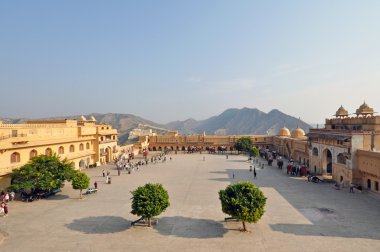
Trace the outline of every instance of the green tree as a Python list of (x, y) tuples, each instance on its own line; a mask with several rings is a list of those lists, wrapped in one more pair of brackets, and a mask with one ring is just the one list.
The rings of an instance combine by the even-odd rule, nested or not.
[(51, 155), (40, 155), (33, 158), (26, 164), (20, 168), (15, 170), (11, 174), (11, 188), (15, 190), (35, 189), (39, 189), (45, 191), (50, 191), (54, 189), (63, 188), (65, 180), (70, 180), (74, 171), (71, 163), (69, 163), (66, 159), (62, 161), (60, 159), (55, 153)]
[(90, 184), (90, 178), (86, 173), (82, 172), (75, 172), (72, 177), (72, 186), (74, 190), (80, 190), (80, 199), (82, 199), (82, 190), (88, 188)]
[(168, 193), (161, 184), (155, 184), (149, 183), (139, 187), (137, 189), (131, 192), (133, 197), (132, 198), (132, 209), (131, 213), (135, 215), (139, 216), (143, 219), (146, 219), (150, 228), (151, 224), (151, 218), (160, 214), (164, 211), (170, 206)]
[(254, 147), (254, 143), (252, 139), (249, 137), (244, 137), (237, 139), (237, 140), (234, 145), (234, 148), (240, 152), (249, 152), (252, 147)]
[(242, 221), (243, 227), (243, 231), (247, 231), (246, 226), (246, 222), (250, 223), (254, 222), (255, 223), (261, 218), (264, 213), (264, 209), (266, 202), (266, 198), (260, 189), (253, 184), (249, 182), (239, 182), (239, 183), (227, 186), (226, 190), (219, 190), (219, 198), (221, 201), (222, 207), (222, 211), (227, 214), (234, 218)]
[(249, 155), (252, 157), (257, 157), (259, 155), (259, 151), (254, 145), (249, 151)]

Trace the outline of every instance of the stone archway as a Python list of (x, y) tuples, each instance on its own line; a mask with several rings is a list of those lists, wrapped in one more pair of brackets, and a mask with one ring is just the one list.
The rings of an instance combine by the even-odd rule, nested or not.
[(105, 151), (106, 151), (106, 161), (105, 159), (106, 163), (112, 162), (111, 161), (111, 148), (109, 147), (107, 147)]
[(328, 174), (332, 174), (332, 154), (330, 150), (326, 148), (323, 152), (322, 164), (323, 170), (324, 172)]
[(79, 163), (79, 167), (82, 169), (85, 168), (85, 162), (82, 158)]

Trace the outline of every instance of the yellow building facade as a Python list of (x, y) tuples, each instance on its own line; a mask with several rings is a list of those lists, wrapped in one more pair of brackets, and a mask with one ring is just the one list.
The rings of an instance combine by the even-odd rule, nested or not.
[(88, 120), (82, 116), (81, 120), (56, 120), (28, 121), (23, 124), (8, 124), (0, 122), (0, 189), (2, 190), (10, 185), (10, 173), (28, 162), (32, 158), (38, 155), (56, 153), (63, 159), (65, 158), (74, 164), (75, 169), (86, 168), (92, 165), (109, 162), (116, 158), (118, 153), (118, 149), (117, 144), (118, 134), (116, 129), (112, 129), (111, 125), (97, 124), (95, 118)]
[(226, 136), (199, 134), (189, 135), (187, 136), (183, 135), (179, 135), (177, 131), (172, 131), (165, 135), (160, 135), (146, 136), (140, 137), (139, 143), (143, 146), (145, 146), (151, 151), (163, 151), (167, 150), (178, 151), (186, 151), (192, 148), (196, 148), (197, 150), (204, 151), (211, 148), (217, 149), (222, 148), (228, 151), (232, 151), (235, 149), (233, 147), (237, 139), (244, 137), (248, 137), (252, 139), (257, 147), (271, 148), (272, 136), (264, 135), (242, 135)]
[(364, 103), (358, 108), (354, 114), (350, 114), (342, 105), (337, 111), (332, 119), (326, 119), (325, 127), (321, 129), (311, 129), (308, 135), (308, 139), (310, 146), (310, 166), (323, 174), (331, 174), (336, 182), (342, 182), (347, 187), (350, 183), (359, 184), (371, 191), (379, 193), (378, 184), (380, 182), (379, 178), (380, 164), (380, 153), (377, 151), (380, 150), (380, 116), (375, 116), (373, 108)]
[(257, 147), (266, 149), (277, 152), (280, 155), (306, 166), (310, 172), (325, 175), (331, 175), (336, 182), (342, 182), (346, 187), (351, 183), (359, 184), (371, 191), (379, 193), (380, 171), (380, 116), (375, 116), (373, 109), (364, 102), (356, 111), (354, 116), (351, 115), (341, 106), (332, 119), (326, 119), (324, 128), (312, 128), (307, 135), (301, 128), (296, 128), (291, 131), (285, 127), (280, 130), (277, 135), (210, 136), (203, 134), (199, 134), (187, 136), (180, 135), (176, 132), (172, 132), (166, 135), (159, 135), (140, 137), (140, 142), (145, 144), (151, 151), (178, 150), (185, 151), (192, 147), (196, 147), (200, 150), (205, 150), (208, 148), (226, 147), (228, 151), (232, 151), (236, 140), (242, 137), (250, 137), (254, 142)]

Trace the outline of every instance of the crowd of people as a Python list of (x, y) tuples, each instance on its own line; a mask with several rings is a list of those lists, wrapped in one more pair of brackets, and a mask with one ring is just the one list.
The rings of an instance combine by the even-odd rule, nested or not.
[[(156, 164), (159, 162), (165, 163), (167, 159), (167, 154), (165, 153), (161, 153), (159, 154), (153, 155), (149, 158), (145, 155), (143, 160), (135, 160), (135, 156), (130, 156), (127, 158), (122, 157), (114, 159), (114, 164), (115, 164), (118, 176), (120, 176), (122, 171), (124, 171), (128, 174), (139, 171), (143, 165), (148, 166), (148, 164)], [(110, 170), (106, 170), (102, 169), (102, 175), (105, 179), (105, 183), (107, 184), (111, 184)], [(95, 180), (94, 185), (95, 189), (97, 189), (97, 183)], [(172, 160), (172, 158), (170, 155), (169, 159)]]
[(9, 192), (6, 192), (2, 191), (1, 194), (1, 195), (0, 214), (4, 217), (6, 217), (8, 215), (9, 211), (8, 207), (8, 203), (14, 200), (15, 194), (13, 191)]

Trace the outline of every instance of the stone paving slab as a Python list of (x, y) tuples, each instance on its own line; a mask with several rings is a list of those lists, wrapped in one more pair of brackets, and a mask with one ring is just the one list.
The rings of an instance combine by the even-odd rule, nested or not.
[[(316, 184), (308, 182), (304, 179), (288, 177), (285, 172), (267, 166), (263, 169), (257, 169), (258, 179), (254, 180), (245, 156), (230, 156), (227, 161), (224, 155), (172, 154), (173, 160), (153, 165), (142, 166), (140, 170), (131, 174), (124, 172), (119, 177), (113, 165), (90, 169), (86, 171), (91, 177), (91, 183), (98, 181), (99, 191), (80, 200), (78, 191), (74, 191), (68, 182), (60, 194), (51, 198), (30, 203), (18, 202), (10, 202), (10, 216), (0, 219), (0, 233), (8, 235), (0, 246), (0, 251), (166, 251), (354, 251), (380, 251), (380, 234), (378, 230), (380, 222), (380, 202), (366, 194), (349, 194), (347, 190), (334, 190), (331, 184)], [(225, 222), (218, 197), (218, 191), (237, 181), (252, 181), (261, 187), (268, 199), (265, 214), (257, 224), (249, 224), (250, 233), (240, 233), (241, 222)], [(138, 218), (130, 213), (131, 196), (130, 191), (148, 182), (161, 182), (169, 192), (171, 207), (159, 217), (158, 225), (152, 228), (129, 225)], [(105, 180), (101, 175), (102, 169), (110, 169), (113, 184), (105, 184)]]

